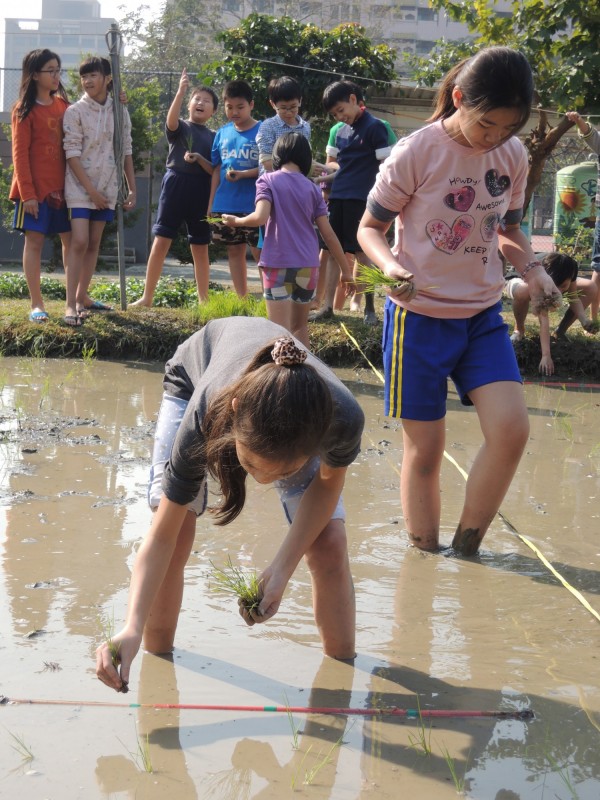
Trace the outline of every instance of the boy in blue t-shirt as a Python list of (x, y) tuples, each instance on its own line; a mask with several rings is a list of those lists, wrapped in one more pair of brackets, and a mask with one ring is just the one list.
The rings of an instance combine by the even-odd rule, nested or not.
[[(211, 155), (213, 167), (211, 194), (209, 202), (209, 215), (218, 216), (225, 214), (244, 216), (254, 211), (255, 203), (256, 180), (258, 176), (259, 155), (256, 140), (261, 123), (252, 118), (252, 111), (254, 106), (252, 89), (246, 81), (237, 80), (226, 83), (223, 92), (224, 111), (229, 122), (217, 131), (213, 143)], [(227, 246), (229, 266), (234, 288), (239, 297), (247, 296), (247, 274), (246, 251), (248, 243), (255, 252), (258, 242), (258, 230), (254, 227), (230, 228), (220, 221), (211, 224), (213, 241), (223, 243)]]
[[(339, 81), (329, 85), (325, 90), (323, 98), (324, 107), (335, 119), (344, 124), (335, 132), (335, 144), (327, 146), (328, 159), (336, 169), (329, 200), (330, 223), (345, 252), (355, 255), (356, 260), (364, 264), (369, 262), (357, 242), (358, 227), (366, 206), (367, 195), (375, 182), (380, 163), (391, 153), (386, 126), (369, 113), (364, 106), (362, 89), (351, 81)], [(332, 318), (335, 292), (339, 279), (339, 273), (334, 264), (329, 264), (323, 306), (309, 317), (312, 321)], [(377, 323), (372, 294), (365, 296), (365, 323), (372, 325)]]

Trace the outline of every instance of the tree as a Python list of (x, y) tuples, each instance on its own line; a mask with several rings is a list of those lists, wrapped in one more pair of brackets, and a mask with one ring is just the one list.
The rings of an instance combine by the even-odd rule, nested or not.
[(313, 25), (303, 23), (289, 17), (276, 18), (259, 14), (251, 14), (235, 28), (217, 34), (217, 39), (224, 47), (225, 55), (201, 71), (200, 79), (220, 83), (242, 77), (252, 85), (256, 98), (255, 105), (258, 116), (269, 116), (273, 113), (267, 101), (266, 88), (272, 78), (287, 74), (297, 79), (303, 88), (303, 112), (315, 124), (317, 140), (329, 126), (322, 105), (323, 90), (331, 82), (345, 77), (354, 81), (365, 90), (372, 89), (382, 82), (391, 81), (395, 76), (395, 51), (386, 45), (374, 45), (366, 35), (363, 27), (354, 23), (346, 23), (327, 31)]
[(148, 18), (148, 6), (143, 5), (125, 15), (118, 23), (128, 48), (124, 60), (124, 69), (129, 71), (152, 72), (173, 72), (179, 74), (185, 66), (191, 75), (200, 69), (209, 58), (214, 58), (221, 50), (220, 46), (215, 46), (215, 34), (223, 28), (221, 21), (223, 4), (217, 0), (174, 0), (170, 2), (165, 1), (161, 13), (155, 18)]
[(544, 109), (550, 107), (563, 111), (574, 109), (587, 114), (599, 111), (600, 55), (597, 44), (600, 39), (600, 6), (596, 3), (583, 3), (579, 0), (512, 0), (510, 15), (499, 16), (494, 0), (471, 0), (467, 2), (448, 0), (430, 0), (431, 6), (446, 13), (451, 19), (466, 23), (473, 37), (470, 41), (455, 43), (440, 41), (427, 59), (412, 59), (413, 75), (420, 82), (431, 85), (459, 59), (475, 52), (483, 46), (504, 45), (515, 47), (526, 55), (533, 69), (538, 103), (538, 123), (524, 141), (531, 157), (526, 196), (526, 208), (539, 181), (547, 158), (563, 135), (573, 125), (565, 117), (552, 129)]

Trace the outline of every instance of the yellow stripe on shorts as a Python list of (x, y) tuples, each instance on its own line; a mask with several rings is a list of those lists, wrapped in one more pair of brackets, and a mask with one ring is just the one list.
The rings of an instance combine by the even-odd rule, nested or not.
[(390, 416), (397, 417), (401, 417), (402, 409), (402, 379), (403, 375), (402, 366), (405, 321), (406, 317), (406, 310), (398, 305), (394, 310), (393, 345), (391, 363), (390, 388)]

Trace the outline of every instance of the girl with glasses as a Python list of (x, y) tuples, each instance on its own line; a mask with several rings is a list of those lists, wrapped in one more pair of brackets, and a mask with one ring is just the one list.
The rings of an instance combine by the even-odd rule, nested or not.
[(23, 60), (19, 97), (12, 111), (12, 145), (14, 172), (9, 198), (15, 202), (14, 229), (24, 232), (23, 268), (31, 299), (30, 321), (44, 323), (48, 318), (40, 288), (41, 256), (45, 237), (58, 234), (62, 242), (64, 264), (70, 237), (70, 227), (64, 195), (65, 172), (66, 166), (63, 144), (63, 116), (69, 104), (65, 90), (61, 82), (61, 61), (58, 55), (47, 49), (37, 49), (28, 53)]

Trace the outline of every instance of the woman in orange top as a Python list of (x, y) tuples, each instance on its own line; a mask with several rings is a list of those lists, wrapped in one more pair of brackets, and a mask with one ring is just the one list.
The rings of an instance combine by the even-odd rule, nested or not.
[(43, 323), (48, 319), (40, 289), (41, 257), (45, 237), (57, 234), (61, 237), (64, 263), (70, 235), (70, 227), (64, 195), (65, 172), (66, 166), (63, 145), (63, 115), (69, 103), (61, 80), (61, 62), (59, 56), (47, 49), (37, 49), (27, 54), (23, 59), (21, 84), (18, 99), (12, 111), (12, 142), (14, 173), (10, 195), (16, 206), (13, 227), (25, 233), (23, 253), (23, 268), (31, 299), (30, 321)]

